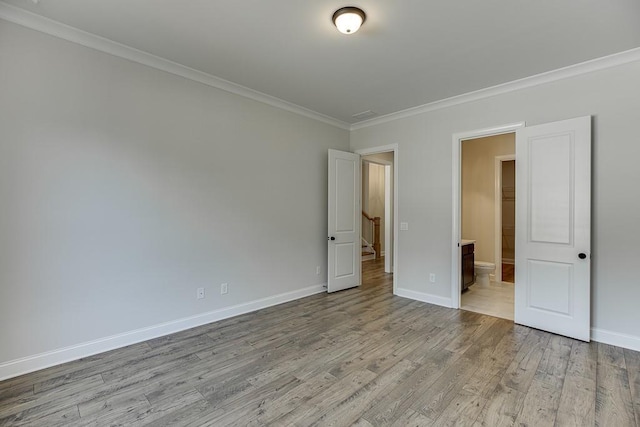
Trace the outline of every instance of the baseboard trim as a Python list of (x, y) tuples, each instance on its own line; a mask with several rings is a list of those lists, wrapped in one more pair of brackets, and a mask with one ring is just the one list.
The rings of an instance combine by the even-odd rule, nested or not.
[(320, 284), (301, 289), (264, 298), (192, 316), (91, 341), (35, 355), (0, 363), (0, 381), (53, 366), (112, 350), (210, 323), (244, 314), (265, 308), (324, 292), (326, 284)]
[(398, 288), (395, 293), (398, 296), (432, 304), (446, 307), (451, 308), (452, 306), (452, 302), (451, 298), (443, 297), (431, 294), (409, 290), (408, 289)]
[(597, 328), (591, 328), (591, 339), (599, 343), (608, 344), (636, 351), (640, 351), (640, 337), (606, 330)]

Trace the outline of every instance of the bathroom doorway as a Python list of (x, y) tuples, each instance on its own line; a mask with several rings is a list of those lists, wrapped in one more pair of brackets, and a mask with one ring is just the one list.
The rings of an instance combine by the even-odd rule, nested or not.
[[(515, 215), (515, 132), (466, 139), (460, 142), (460, 200), (462, 256), (461, 271), (462, 276), (467, 278), (465, 283), (461, 283), (460, 308), (467, 310), (513, 320), (514, 316), (514, 279)], [(474, 267), (471, 273), (467, 271), (472, 264)], [(470, 283), (469, 277), (474, 278)]]

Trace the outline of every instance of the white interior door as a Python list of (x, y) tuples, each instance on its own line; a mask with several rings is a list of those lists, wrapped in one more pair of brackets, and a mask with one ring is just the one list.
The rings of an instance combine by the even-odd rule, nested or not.
[(360, 203), (361, 181), (360, 156), (357, 154), (329, 149), (328, 182), (328, 279), (327, 288), (329, 293), (353, 287), (359, 286), (361, 282), (361, 261), (360, 222), (361, 212)]
[(521, 324), (586, 341), (590, 340), (590, 247), (591, 117), (579, 118), (518, 129), (516, 134), (516, 239), (515, 322)]

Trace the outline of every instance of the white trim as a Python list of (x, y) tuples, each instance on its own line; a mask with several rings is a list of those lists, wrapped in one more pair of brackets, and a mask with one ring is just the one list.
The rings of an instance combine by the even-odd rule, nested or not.
[(456, 133), (452, 135), (452, 244), (451, 248), (452, 252), (451, 261), (451, 307), (458, 309), (460, 306), (460, 281), (461, 249), (460, 245), (461, 221), (460, 201), (461, 193), (461, 143), (463, 140), (472, 139), (514, 132), (518, 129), (525, 126), (525, 122), (515, 123), (470, 131)]
[(382, 166), (392, 166), (394, 162), (390, 162), (385, 160), (373, 158), (374, 159), (363, 159), (362, 161), (366, 163), (370, 163)]
[[(398, 147), (398, 143), (374, 147), (359, 149), (354, 152), (363, 156), (382, 153), (394, 151), (394, 155)], [(383, 160), (375, 160), (378, 161), (383, 162)], [(396, 160), (394, 156), (394, 162)]]
[(387, 152), (394, 152), (393, 167), (394, 174), (393, 179), (393, 197), (393, 244), (391, 250), (393, 277), (393, 294), (397, 295), (398, 258), (399, 248), (398, 244), (399, 228), (398, 203), (398, 182), (399, 160), (399, 144), (396, 143), (387, 145), (360, 149), (354, 152), (362, 156)]
[(593, 341), (625, 348), (636, 351), (640, 351), (640, 336), (630, 335), (611, 331), (597, 328), (591, 328), (591, 338)]
[(305, 288), (268, 297), (192, 316), (91, 341), (43, 353), (6, 362), (0, 364), (0, 381), (38, 370), (141, 342), (232, 317), (324, 292), (326, 284), (320, 284)]
[(495, 156), (494, 161), (495, 184), (494, 193), (494, 262), (496, 266), (495, 273), (495, 280), (502, 281), (502, 198), (502, 162), (507, 161), (515, 161), (515, 153), (510, 155)]
[(350, 130), (356, 130), (424, 113), (454, 106), (540, 85), (622, 65), (640, 60), (640, 47), (629, 50), (542, 73), (509, 82), (451, 97), (366, 120), (352, 124)]
[(346, 130), (350, 129), (350, 124), (292, 103), (212, 75), (128, 46), (94, 34), (87, 32), (0, 1), (0, 18), (13, 23), (105, 53), (141, 64), (234, 94), (334, 126)]
[[(384, 165), (385, 177), (385, 232), (384, 234), (385, 250), (381, 252), (381, 256), (385, 256), (385, 267), (384, 269), (385, 273), (392, 273), (392, 256), (386, 257), (386, 249), (392, 247), (393, 245), (391, 241), (392, 237), (393, 219), (393, 206), (391, 180), (392, 181), (391, 175), (392, 165)], [(391, 250), (389, 254), (393, 254)]]
[(395, 294), (401, 297), (407, 298), (436, 305), (452, 308), (452, 302), (450, 298), (447, 298), (436, 295), (400, 288), (396, 290)]

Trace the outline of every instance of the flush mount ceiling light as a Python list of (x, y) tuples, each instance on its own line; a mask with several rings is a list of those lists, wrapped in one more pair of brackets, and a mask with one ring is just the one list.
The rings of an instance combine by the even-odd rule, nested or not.
[(364, 22), (366, 18), (364, 11), (356, 7), (344, 7), (337, 10), (333, 15), (332, 19), (334, 24), (339, 31), (344, 34), (352, 34), (356, 32)]

